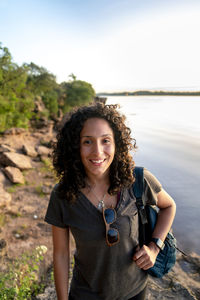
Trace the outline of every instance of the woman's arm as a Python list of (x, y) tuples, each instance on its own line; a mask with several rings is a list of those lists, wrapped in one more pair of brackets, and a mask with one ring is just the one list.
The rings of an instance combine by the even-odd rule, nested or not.
[(158, 218), (152, 237), (159, 238), (163, 241), (164, 241), (171, 227), (175, 216), (176, 210), (176, 205), (174, 201), (171, 197), (166, 191), (162, 189), (157, 195), (157, 206), (158, 206), (160, 210), (158, 216)]
[(54, 276), (55, 284), (57, 295), (57, 299), (60, 300), (68, 300), (68, 285), (69, 263), (70, 252), (69, 245), (69, 228), (62, 228), (54, 226), (52, 226), (53, 248), (53, 256)]
[[(172, 225), (175, 215), (176, 209), (176, 205), (174, 201), (166, 191), (162, 189), (157, 195), (157, 206), (158, 206), (160, 210), (158, 216), (157, 222), (153, 233), (152, 236), (154, 238), (158, 238), (164, 241)], [(141, 268), (145, 270), (149, 269), (150, 268), (154, 265), (156, 258), (160, 250), (159, 249), (154, 242), (150, 242), (148, 246), (144, 245), (141, 249), (138, 247), (136, 252), (133, 258), (137, 265)]]

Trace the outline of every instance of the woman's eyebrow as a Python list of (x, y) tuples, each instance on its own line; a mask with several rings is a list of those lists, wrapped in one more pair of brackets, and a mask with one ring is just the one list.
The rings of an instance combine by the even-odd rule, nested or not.
[[(81, 136), (81, 138), (88, 137), (86, 138), (91, 138), (95, 136), (86, 135), (82, 135), (84, 136)], [(112, 138), (112, 134), (104, 134), (99, 137), (102, 137), (111, 136)]]

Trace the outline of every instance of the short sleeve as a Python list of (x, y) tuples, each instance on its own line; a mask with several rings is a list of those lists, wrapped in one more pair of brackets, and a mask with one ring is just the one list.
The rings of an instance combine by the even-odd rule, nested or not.
[(50, 198), (49, 204), (47, 210), (45, 217), (45, 222), (58, 227), (65, 228), (67, 227), (66, 223), (64, 221), (64, 200), (60, 199), (56, 191), (56, 187), (55, 186), (51, 193)]
[(161, 191), (162, 187), (161, 183), (158, 180), (153, 174), (146, 169), (144, 167), (144, 199), (146, 202), (146, 204), (152, 205), (156, 205), (157, 203), (157, 194)]

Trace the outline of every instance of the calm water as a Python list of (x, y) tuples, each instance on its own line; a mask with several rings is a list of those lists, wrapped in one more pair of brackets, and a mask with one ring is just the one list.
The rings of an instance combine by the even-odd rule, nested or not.
[(173, 229), (178, 241), (178, 245), (186, 251), (196, 252), (200, 254), (200, 120), (199, 116), (200, 112), (200, 97), (187, 97), (161, 96), (115, 97), (108, 97), (107, 103), (111, 104), (119, 103), (121, 107), (121, 111), (127, 116), (127, 124), (132, 130), (133, 137), (136, 138), (138, 149), (134, 156), (137, 165), (144, 166), (148, 168), (160, 181), (169, 194), (175, 199), (177, 206), (177, 214), (173, 225)]

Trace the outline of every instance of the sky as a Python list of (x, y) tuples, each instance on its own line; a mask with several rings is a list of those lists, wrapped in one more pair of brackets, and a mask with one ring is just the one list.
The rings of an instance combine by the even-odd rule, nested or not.
[(20, 64), (33, 62), (45, 68), (56, 76), (57, 82), (68, 81), (71, 72), (79, 79), (91, 83), (96, 92), (133, 91), (140, 89), (193, 90), (200, 90), (200, 0), (90, 0), (0, 0), (0, 41), (4, 47), (8, 47), (15, 63)]

